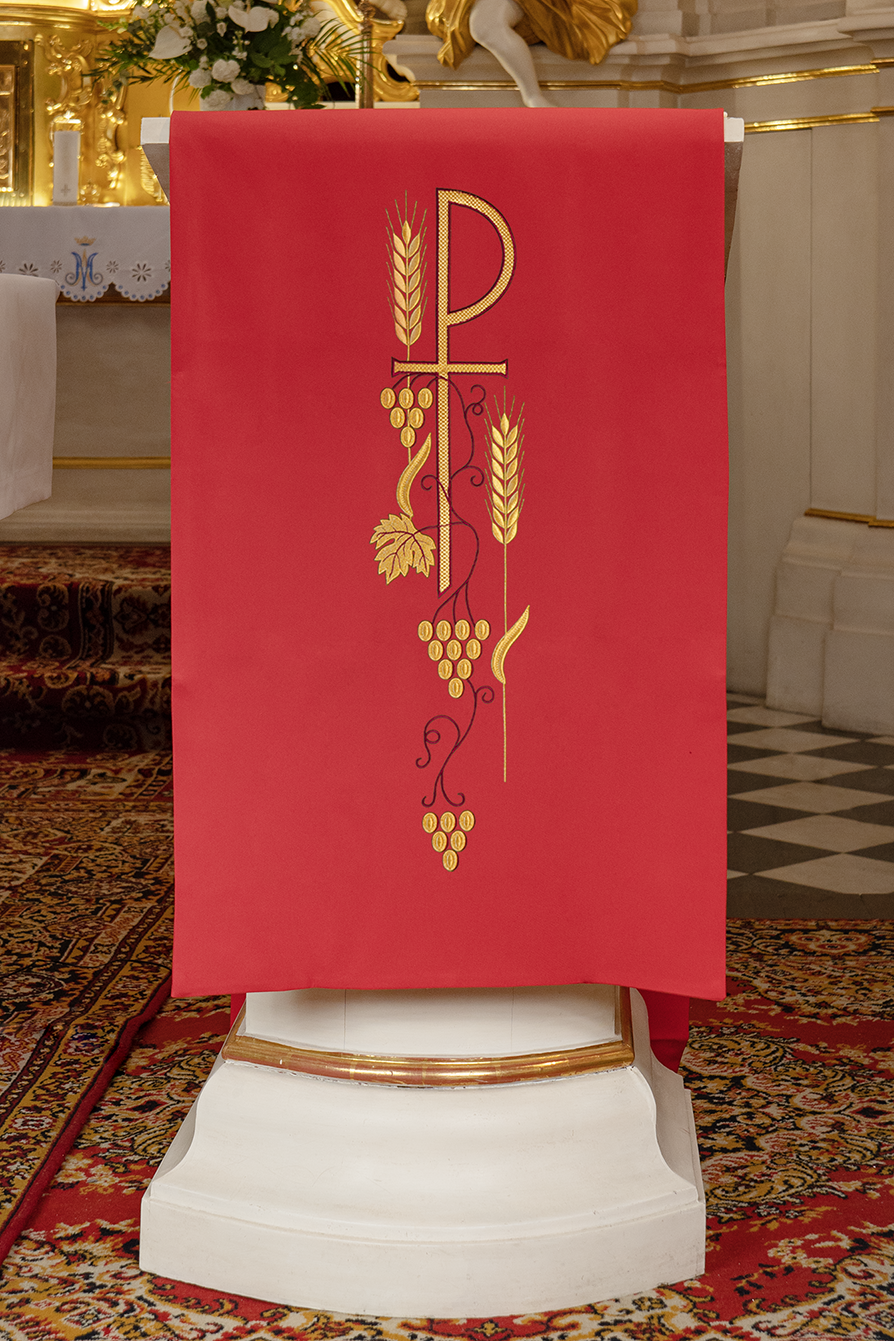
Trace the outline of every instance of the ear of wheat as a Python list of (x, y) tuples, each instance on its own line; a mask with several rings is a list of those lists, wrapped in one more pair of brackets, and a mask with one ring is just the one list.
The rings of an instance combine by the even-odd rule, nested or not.
[(524, 499), (522, 434), (523, 420), (520, 412), (513, 424), (504, 404), (503, 412), (497, 421), (490, 421), (490, 445), (487, 498), (493, 535), (503, 548), (503, 617), (504, 633), (495, 650), (492, 661), (493, 672), (502, 685), (503, 763), (503, 780), (507, 780), (507, 695), (504, 665), (506, 653), (524, 629), (528, 621), (529, 607), (510, 629), (508, 625), (508, 546), (516, 536)]
[(494, 537), (505, 547), (515, 538), (524, 500), (521, 418), (513, 425), (505, 412), (497, 422), (490, 425), (490, 444), (488, 501)]
[(423, 216), (419, 229), (415, 231), (415, 207), (411, 219), (405, 205), (403, 218), (397, 213), (396, 225), (388, 221), (388, 236), (391, 304), (396, 335), (409, 353), (411, 347), (420, 336), (424, 308), (425, 270), (425, 216)]

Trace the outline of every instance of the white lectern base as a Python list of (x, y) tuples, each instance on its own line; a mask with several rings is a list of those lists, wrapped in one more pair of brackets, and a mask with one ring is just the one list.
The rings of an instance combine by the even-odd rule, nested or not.
[[(462, 1317), (515, 1314), (580, 1305), (693, 1277), (704, 1268), (705, 1212), (691, 1106), (681, 1080), (651, 1057), (643, 1000), (632, 992), (632, 1037), (618, 1066), (624, 1022), (616, 1021), (617, 988), (583, 986), (482, 992), (306, 992), (250, 995), (244, 1024), (223, 1051), (258, 1058), (260, 1062), (221, 1056), (143, 1199), (141, 1262), (143, 1269), (203, 1286), (300, 1307), (361, 1315)], [(448, 1061), (470, 1067), (470, 1057), (508, 1064), (507, 1075), (520, 1074), (533, 1057), (544, 1074), (594, 1050), (605, 1049), (604, 1069), (531, 1081), (478, 1082), (456, 1084), (436, 1071)], [(381, 1076), (392, 1063), (396, 1084), (335, 1079), (292, 1069), (311, 1053), (322, 1063), (361, 1054), (373, 1065), (364, 1074)]]

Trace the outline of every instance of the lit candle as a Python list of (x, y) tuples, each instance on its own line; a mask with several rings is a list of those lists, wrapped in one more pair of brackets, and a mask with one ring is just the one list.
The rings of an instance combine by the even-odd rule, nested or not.
[(60, 130), (54, 132), (53, 205), (77, 205), (79, 180), (80, 132), (75, 130)]

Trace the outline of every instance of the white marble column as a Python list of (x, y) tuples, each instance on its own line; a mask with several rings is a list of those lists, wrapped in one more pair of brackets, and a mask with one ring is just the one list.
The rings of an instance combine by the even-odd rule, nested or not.
[[(882, 64), (875, 75), (875, 106), (881, 113), (877, 122), (811, 129), (811, 400), (810, 511), (821, 514), (796, 518), (777, 569), (776, 603), (769, 639), (767, 701), (773, 707), (816, 713), (828, 726), (886, 734), (894, 731), (894, 527), (883, 523), (894, 521), (894, 240), (894, 120), (884, 109), (894, 110), (894, 72)], [(840, 21), (841, 29), (866, 47), (866, 59), (890, 59), (894, 52), (894, 10), (858, 13)]]

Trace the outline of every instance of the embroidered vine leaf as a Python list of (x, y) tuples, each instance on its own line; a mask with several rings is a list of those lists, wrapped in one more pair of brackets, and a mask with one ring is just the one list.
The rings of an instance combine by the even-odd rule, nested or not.
[(435, 542), (433, 538), (422, 532), (416, 530), (411, 517), (402, 512), (399, 516), (392, 513), (375, 527), (371, 541), (376, 547), (379, 572), (385, 576), (387, 584), (398, 576), (407, 574), (411, 568), (425, 576), (429, 573), (435, 554)]
[(528, 606), (519, 618), (497, 643), (492, 658), (492, 670), (498, 681), (505, 685), (506, 681), (504, 669), (504, 663), (507, 652), (523, 631), (528, 621), (530, 607)]

